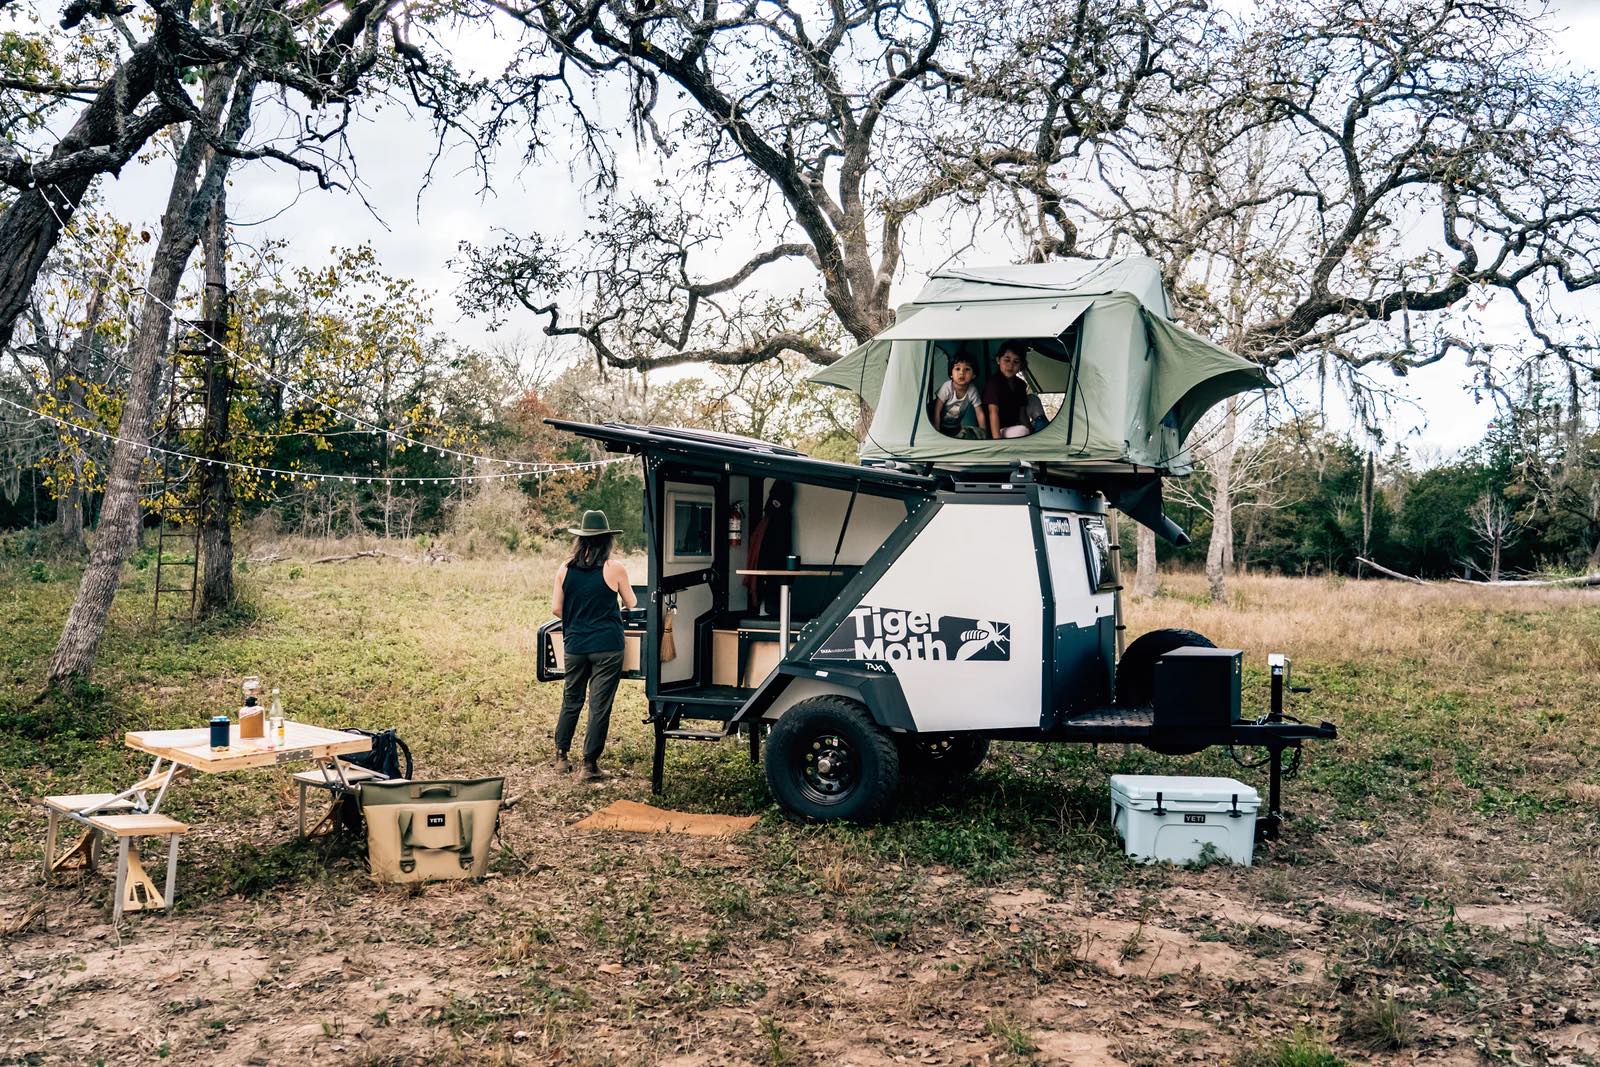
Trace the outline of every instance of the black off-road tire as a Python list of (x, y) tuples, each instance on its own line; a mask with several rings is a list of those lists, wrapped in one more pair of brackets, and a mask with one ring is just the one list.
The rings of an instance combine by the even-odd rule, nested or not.
[(1143, 634), (1128, 645), (1118, 663), (1115, 674), (1115, 704), (1121, 707), (1149, 707), (1153, 698), (1154, 671), (1158, 658), (1177, 649), (1189, 647), (1214, 648), (1214, 643), (1199, 633), (1190, 630), (1173, 628), (1156, 630)]
[(896, 737), (902, 769), (908, 774), (944, 781), (955, 780), (974, 773), (987, 757), (990, 745), (989, 739), (969, 734), (907, 734)]
[(882, 818), (892, 810), (900, 777), (900, 755), (892, 738), (874, 723), (864, 704), (847, 697), (828, 694), (802, 701), (785, 711), (770, 729), (764, 763), (769, 787), (774, 798), (790, 815), (810, 821), (852, 821), (865, 824)]

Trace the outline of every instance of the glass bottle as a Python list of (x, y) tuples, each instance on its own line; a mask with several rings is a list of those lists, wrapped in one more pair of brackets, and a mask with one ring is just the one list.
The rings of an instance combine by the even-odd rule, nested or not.
[(271, 700), (269, 712), (270, 729), (274, 737), (276, 745), (280, 747), (284, 744), (284, 716), (279, 688), (274, 687), (271, 692)]

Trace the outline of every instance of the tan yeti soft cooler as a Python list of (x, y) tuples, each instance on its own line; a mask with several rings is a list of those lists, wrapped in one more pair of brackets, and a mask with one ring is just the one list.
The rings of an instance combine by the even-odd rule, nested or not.
[(400, 883), (484, 877), (503, 792), (503, 778), (489, 778), (474, 780), (420, 782), (368, 782), (361, 785), (361, 803), (367, 827), (370, 869), (375, 881)]

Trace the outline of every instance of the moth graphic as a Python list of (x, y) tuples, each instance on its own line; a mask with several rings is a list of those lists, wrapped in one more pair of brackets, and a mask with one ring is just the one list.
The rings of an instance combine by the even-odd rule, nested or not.
[[(959, 661), (978, 659), (1007, 659), (1009, 651), (1009, 624), (979, 620), (977, 626), (962, 631), (959, 636), (960, 643), (952, 659)], [(989, 650), (999, 651), (998, 655), (982, 655)]]

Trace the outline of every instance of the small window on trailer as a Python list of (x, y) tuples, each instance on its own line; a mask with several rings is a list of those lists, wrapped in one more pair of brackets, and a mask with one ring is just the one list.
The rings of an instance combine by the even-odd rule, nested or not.
[(667, 490), (666, 510), (670, 521), (670, 535), (666, 544), (666, 561), (671, 563), (708, 561), (712, 558), (713, 544), (713, 496), (710, 489), (686, 489), (673, 487)]
[(1080, 519), (1090, 589), (1094, 592), (1112, 591), (1115, 586), (1115, 576), (1111, 565), (1109, 537), (1104, 516), (1086, 516)]

